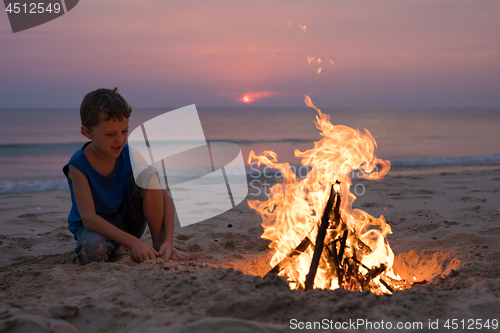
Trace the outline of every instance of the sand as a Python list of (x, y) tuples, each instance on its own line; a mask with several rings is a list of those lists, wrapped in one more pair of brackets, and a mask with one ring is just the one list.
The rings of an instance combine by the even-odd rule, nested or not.
[[(157, 259), (138, 264), (132, 260), (126, 249), (121, 248), (109, 263), (94, 263), (80, 267), (76, 263), (73, 250), (75, 242), (67, 228), (67, 216), (70, 206), (69, 191), (0, 196), (0, 331), (13, 332), (281, 332), (296, 331), (291, 323), (311, 324), (325, 320), (332, 324), (366, 319), (374, 323), (420, 322), (424, 325), (404, 332), (462, 331), (461, 320), (468, 326), (468, 319), (500, 320), (500, 208), (498, 204), (500, 183), (500, 165), (487, 165), (480, 168), (469, 166), (442, 169), (430, 168), (390, 171), (385, 179), (378, 181), (362, 181), (367, 191), (354, 205), (375, 216), (384, 215), (392, 230), (389, 241), (396, 255), (395, 268), (402, 277), (414, 275), (428, 282), (390, 295), (378, 295), (342, 290), (291, 291), (283, 278), (272, 276), (261, 277), (269, 270), (268, 241), (261, 239), (262, 230), (260, 217), (243, 202), (234, 209), (218, 217), (187, 227), (176, 226), (175, 247), (192, 253), (192, 260), (183, 261)], [(458, 330), (447, 330), (443, 327), (447, 319), (458, 319), (460, 323)], [(427, 329), (429, 320), (439, 323), (439, 330)], [(359, 331), (371, 331), (365, 326), (358, 326)], [(331, 331), (323, 327), (313, 332)], [(353, 331), (351, 326), (339, 331)]]

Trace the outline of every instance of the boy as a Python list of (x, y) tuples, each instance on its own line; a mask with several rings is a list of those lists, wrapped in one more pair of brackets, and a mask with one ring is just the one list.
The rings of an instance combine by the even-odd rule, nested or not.
[[(84, 97), (80, 110), (82, 124), (81, 133), (91, 140), (75, 153), (63, 168), (71, 192), (72, 206), (68, 219), (68, 225), (77, 243), (75, 250), (79, 264), (83, 265), (95, 261), (107, 261), (121, 244), (129, 248), (134, 260), (139, 262), (161, 256), (169, 260), (173, 254), (183, 258), (184, 253), (173, 248), (174, 214), (174, 206), (172, 200), (165, 190), (154, 190), (159, 187), (156, 169), (149, 167), (140, 173), (141, 183), (150, 183), (148, 190), (136, 186), (131, 165), (127, 140), (129, 119), (132, 109), (115, 88), (114, 90), (106, 89), (99, 89), (89, 93)], [(152, 236), (153, 246), (140, 240), (147, 223)]]

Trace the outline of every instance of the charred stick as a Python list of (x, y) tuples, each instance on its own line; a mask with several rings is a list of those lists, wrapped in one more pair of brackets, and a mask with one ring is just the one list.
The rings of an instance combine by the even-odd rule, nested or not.
[(358, 273), (357, 275), (358, 268), (356, 265), (356, 261), (351, 261), (352, 258), (347, 258), (344, 260), (344, 264), (346, 268), (346, 283), (349, 289), (352, 290), (354, 289), (359, 290), (360, 288), (360, 283), (358, 277)]
[(428, 282), (425, 280), (420, 281), (414, 282), (413, 281), (412, 286), (417, 285), (424, 285)]
[(304, 252), (311, 243), (310, 239), (306, 236), (297, 247), (289, 252), (285, 258), (284, 258), (270, 270), (267, 274), (277, 274), (287, 266), (293, 259), (299, 255)]
[(380, 280), (381, 284), (382, 284), (392, 293), (394, 293), (394, 289), (387, 284), (381, 277)]
[(369, 254), (373, 252), (371, 249), (371, 248), (358, 238), (356, 236), (356, 243), (359, 249), (365, 254)]
[(333, 208), (334, 200), (336, 198), (336, 209), (340, 202), (340, 195), (334, 191), (334, 185), (332, 185), (329, 198), (322, 216), (321, 223), (317, 234), (314, 253), (312, 258), (309, 272), (306, 277), (305, 290), (309, 290), (313, 288), (315, 278), (320, 259), (323, 251), (325, 237), (328, 226), (329, 226), (330, 214)]
[(356, 258), (354, 257), (351, 258), (357, 263), (357, 264), (362, 266), (364, 268), (369, 271), (370, 269), (360, 261)]
[(344, 232), (340, 242), (340, 247), (338, 256), (340, 260), (340, 262), (342, 262), (344, 254), (346, 243), (347, 238), (348, 234), (348, 230), (346, 229)]
[(383, 272), (387, 267), (386, 265), (382, 264), (378, 267), (375, 267), (369, 270), (364, 276), (364, 281), (363, 288), (365, 288), (370, 282), (372, 280)]
[[(341, 286), (342, 282), (342, 277), (340, 268), (340, 264), (339, 259), (337, 253), (337, 247), (336, 242), (332, 242), (331, 245), (326, 247), (328, 253), (333, 259), (336, 271), (338, 281), (338, 285)], [(332, 248), (329, 247), (331, 246)]]
[(362, 291), (363, 288), (362, 281), (360, 278), (359, 273), (359, 267), (355, 262), (353, 265), (353, 269), (352, 273), (355, 279), (356, 283), (356, 289), (360, 291)]
[(388, 267), (384, 264), (382, 264), (378, 267), (374, 267), (370, 269), (356, 258), (356, 257), (353, 256), (352, 258), (356, 263), (364, 268), (369, 271), (365, 274), (365, 278), (368, 278), (369, 280), (373, 279), (383, 272)]
[[(329, 245), (333, 248), (327, 247), (328, 251), (329, 249), (329, 255), (333, 257), (336, 268), (337, 277), (338, 281), (338, 285), (341, 286), (342, 284), (343, 276), (342, 278), (341, 267), (342, 258), (338, 256), (337, 248), (337, 244), (340, 240), (341, 239), (337, 239)], [(341, 221), (340, 214), (340, 196), (338, 196), (336, 204), (331, 216), (334, 220), (334, 226), (338, 226)]]
[(365, 275), (365, 279), (366, 278), (369, 280), (373, 279), (382, 273), (388, 267), (384, 264), (381, 264), (379, 267), (375, 267), (368, 271), (369, 272)]
[[(394, 289), (387, 284), (381, 277), (380, 279), (380, 283), (383, 285), (392, 293), (394, 292)], [(353, 258), (357, 263), (369, 271), (371, 270), (365, 265), (355, 258)], [(379, 274), (382, 273), (381, 271)], [(383, 266), (385, 266), (384, 264)], [(384, 269), (385, 271), (385, 268)]]

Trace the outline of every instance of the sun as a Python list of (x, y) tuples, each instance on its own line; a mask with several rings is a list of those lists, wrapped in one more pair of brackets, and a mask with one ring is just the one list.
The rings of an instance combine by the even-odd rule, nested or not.
[(255, 102), (260, 99), (268, 97), (274, 94), (273, 92), (269, 91), (259, 91), (255, 92), (251, 91), (248, 91), (238, 96), (237, 100), (243, 103), (247, 104)]

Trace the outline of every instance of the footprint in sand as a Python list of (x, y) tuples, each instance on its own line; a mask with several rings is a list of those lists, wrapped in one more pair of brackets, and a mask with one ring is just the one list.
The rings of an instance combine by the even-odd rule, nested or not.
[(176, 240), (182, 241), (186, 241), (192, 238), (193, 237), (192, 235), (178, 234), (175, 237)]
[(472, 197), (464, 196), (458, 199), (463, 202), (485, 202), (488, 200), (486, 199), (474, 198)]

